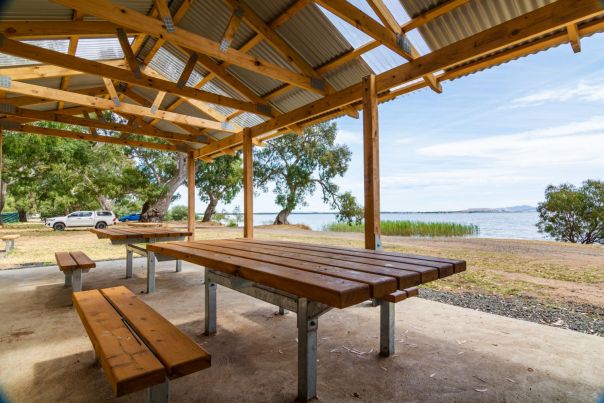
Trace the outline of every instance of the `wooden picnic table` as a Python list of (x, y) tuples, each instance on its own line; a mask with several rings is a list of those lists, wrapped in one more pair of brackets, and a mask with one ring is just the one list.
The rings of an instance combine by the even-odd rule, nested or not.
[[(147, 253), (144, 245), (158, 242), (177, 241), (182, 241), (188, 236), (192, 235), (191, 231), (155, 227), (153, 228), (141, 227), (132, 228), (116, 227), (101, 229), (91, 229), (91, 232), (95, 233), (99, 239), (109, 239), (112, 244), (122, 244), (126, 246), (126, 278), (131, 278), (133, 270), (133, 254), (136, 253), (147, 257), (147, 293), (154, 292), (156, 288), (155, 281), (155, 255)], [(176, 260), (176, 272), (182, 271), (182, 264), (180, 259), (165, 258), (161, 260)]]
[(399, 253), (280, 241), (233, 239), (185, 242), (170, 242), (147, 245), (147, 252), (184, 260), (205, 267), (205, 333), (210, 334), (216, 333), (216, 285), (222, 285), (278, 306), (281, 312), (286, 309), (298, 313), (298, 397), (301, 402), (316, 397), (316, 356), (318, 317), (333, 308), (346, 308), (371, 299), (380, 304), (380, 355), (387, 356), (394, 353), (394, 304), (418, 293), (416, 286), (461, 272), (466, 269), (465, 261)]

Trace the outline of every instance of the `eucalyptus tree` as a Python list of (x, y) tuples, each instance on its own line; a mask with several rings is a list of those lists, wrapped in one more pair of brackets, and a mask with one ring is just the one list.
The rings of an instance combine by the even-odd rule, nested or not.
[(235, 156), (225, 155), (217, 158), (211, 163), (200, 162), (197, 166), (196, 171), (196, 185), (198, 189), (198, 193), (201, 200), (208, 203), (202, 221), (209, 222), (216, 211), (216, 207), (219, 201), (229, 204), (240, 191), (242, 187), (242, 173), (243, 173), (241, 156), (238, 152)]

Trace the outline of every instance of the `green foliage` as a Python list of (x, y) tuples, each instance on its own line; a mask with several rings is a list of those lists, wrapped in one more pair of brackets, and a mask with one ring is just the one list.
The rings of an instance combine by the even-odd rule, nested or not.
[(304, 129), (304, 135), (288, 134), (267, 142), (267, 146), (255, 152), (254, 175), (255, 187), (267, 192), (269, 183), (273, 184), (276, 197), (275, 201), (282, 209), (275, 221), (276, 225), (287, 223), (287, 217), (296, 207), (306, 205), (308, 197), (314, 194), (317, 187), (321, 189), (324, 202), (336, 208), (338, 201), (338, 186), (332, 181), (335, 177), (344, 175), (347, 170), (351, 157), (351, 152), (346, 145), (335, 144), (337, 128), (335, 123), (323, 123)]
[(340, 223), (344, 223), (350, 226), (354, 224), (362, 224), (364, 217), (364, 210), (362, 206), (360, 206), (351, 192), (346, 192), (338, 196), (339, 200), (339, 211), (336, 215), (336, 220)]
[(242, 161), (239, 153), (234, 156), (225, 155), (215, 159), (212, 163), (200, 162), (196, 168), (196, 183), (201, 200), (208, 203), (203, 220), (205, 222), (210, 221), (215, 212), (216, 206), (219, 201), (229, 204), (242, 188)]
[(177, 221), (181, 221), (187, 219), (188, 215), (188, 209), (186, 206), (178, 205), (173, 207), (169, 210), (169, 211), (166, 217), (169, 220)]
[(597, 180), (586, 180), (580, 188), (567, 183), (557, 186), (549, 185), (545, 191), (545, 201), (538, 204), (539, 221), (537, 225), (540, 232), (548, 234), (558, 241), (588, 244), (599, 242), (604, 242), (604, 182)]
[[(472, 235), (478, 234), (479, 230), (478, 226), (443, 222), (424, 222), (400, 220), (392, 221), (386, 220), (381, 222), (381, 230), (383, 235), (401, 236), (448, 237)], [(341, 232), (364, 232), (364, 224), (355, 224), (351, 225), (344, 223), (333, 223), (325, 227), (326, 231)]]

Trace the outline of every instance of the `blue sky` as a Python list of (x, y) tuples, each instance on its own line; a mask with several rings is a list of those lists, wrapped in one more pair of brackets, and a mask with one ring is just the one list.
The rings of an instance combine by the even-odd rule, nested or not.
[[(535, 205), (542, 199), (546, 185), (567, 182), (579, 184), (586, 179), (604, 179), (604, 34), (582, 39), (582, 52), (575, 55), (569, 45), (564, 45), (450, 82), (443, 82), (444, 93), (438, 94), (426, 89), (396, 99), (379, 106), (380, 135), (381, 207), (383, 211), (431, 211), (454, 210), (475, 207), (500, 207), (524, 204)], [(343, 191), (351, 190), (361, 202), (363, 195), (362, 120), (345, 117), (338, 120), (338, 142), (347, 144), (354, 153), (348, 173), (337, 181)], [(279, 211), (274, 202), (275, 195), (271, 192), (255, 196), (254, 207), (255, 212)], [(299, 211), (329, 211), (317, 192)], [(219, 210), (242, 204), (242, 195), (229, 206), (219, 205)], [(186, 188), (180, 191), (183, 197), (174, 204), (186, 204)], [(206, 207), (198, 199), (195, 210), (201, 212)]]

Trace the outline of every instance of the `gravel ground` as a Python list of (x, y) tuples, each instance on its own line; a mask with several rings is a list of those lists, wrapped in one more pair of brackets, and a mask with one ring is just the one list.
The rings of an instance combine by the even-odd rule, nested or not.
[(469, 293), (455, 293), (445, 292), (428, 289), (420, 289), (420, 297), (431, 300), (481, 311), (542, 324), (573, 330), (584, 333), (604, 337), (604, 309), (593, 305), (568, 303), (563, 306), (548, 305), (530, 297), (503, 298), (498, 296)]

